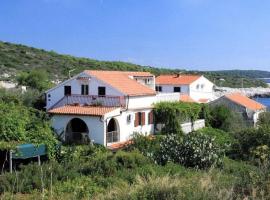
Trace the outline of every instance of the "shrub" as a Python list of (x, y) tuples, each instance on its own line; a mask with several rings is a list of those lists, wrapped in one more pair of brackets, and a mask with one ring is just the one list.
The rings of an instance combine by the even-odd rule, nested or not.
[(242, 116), (237, 113), (233, 112), (232, 110), (227, 107), (223, 105), (218, 105), (220, 106), (215, 106), (210, 108), (210, 116), (211, 116), (209, 120), (210, 125), (214, 128), (221, 129), (225, 131), (232, 131), (241, 130), (246, 127), (246, 125), (244, 121)]
[(216, 144), (219, 145), (220, 148), (225, 150), (226, 153), (229, 153), (231, 150), (231, 145), (236, 142), (235, 141), (232, 135), (229, 133), (219, 129), (210, 128), (204, 128), (197, 131), (200, 132), (205, 135), (207, 135), (213, 138), (214, 138)]
[(264, 112), (259, 115), (258, 125), (261, 126), (270, 126), (270, 112)]
[(73, 179), (79, 175), (76, 168), (76, 165), (72, 165), (68, 164), (64, 167), (58, 163), (52, 161), (39, 166), (36, 164), (30, 164), (25, 166), (21, 166), (21, 170), (12, 174), (6, 173), (0, 176), (0, 193), (5, 191), (14, 192), (21, 192), (23, 193), (28, 192), (28, 193), (34, 190), (38, 190), (40, 191), (45, 188), (49, 188), (51, 184), (57, 181), (63, 181), (67, 179)]
[(53, 191), (57, 194), (55, 195), (70, 194), (70, 195), (72, 198), (73, 199), (84, 199), (82, 198), (92, 199), (95, 194), (99, 193), (104, 192), (104, 190), (96, 184), (94, 180), (92, 178), (84, 176), (79, 176), (74, 179), (65, 181), (66, 182), (59, 182), (55, 185)]
[(104, 153), (109, 151), (103, 146), (98, 144), (95, 144), (91, 145), (82, 145), (66, 146), (62, 146), (61, 151), (61, 156), (59, 159), (59, 161), (64, 163), (71, 162), (86, 162), (93, 158), (95, 155), (104, 152)]
[(142, 135), (143, 134), (135, 133), (132, 138), (132, 143), (126, 146), (125, 150), (132, 151), (134, 150), (138, 150), (145, 156), (152, 159), (152, 160), (156, 160), (156, 152), (157, 152), (159, 148), (160, 136), (151, 137)]
[(24, 143), (45, 144), (48, 151), (49, 157), (53, 157), (56, 150), (55, 147), (58, 143), (50, 126), (49, 119), (45, 113), (32, 108), (28, 108), (24, 106), (20, 105), (16, 105), (13, 103), (8, 103), (0, 102), (0, 116), (1, 114), (0, 123), (0, 129), (1, 133), (0, 136), (0, 140), (7, 142), (15, 141), (18, 143)]
[(194, 132), (183, 137), (183, 138), (176, 135), (167, 136), (161, 141), (160, 148), (160, 155), (162, 163), (170, 161), (178, 163), (183, 165), (187, 167), (192, 167), (205, 169), (216, 165), (221, 165), (223, 156), (223, 150), (219, 148), (217, 144), (214, 141), (214, 139), (206, 135), (204, 135), (199, 132)]
[(262, 146), (265, 145), (269, 147), (270, 147), (270, 127), (262, 127), (255, 129), (256, 128), (251, 128), (247, 129), (237, 132), (233, 133), (233, 137), (235, 138), (235, 142), (232, 147), (232, 152), (230, 156), (230, 157), (240, 159), (249, 160), (253, 159), (252, 155), (252, 151), (256, 149), (258, 146)]
[(181, 127), (181, 123), (185, 121), (189, 121), (193, 122), (197, 119), (198, 119), (201, 109), (201, 108), (200, 104), (195, 103), (173, 102), (161, 102), (156, 104), (154, 109), (155, 117), (155, 123), (158, 124), (164, 124), (164, 126), (162, 132), (169, 134), (183, 134)]
[(118, 152), (114, 154), (110, 152), (97, 153), (92, 159), (87, 162), (82, 164), (81, 167), (81, 172), (85, 175), (89, 175), (89, 174), (93, 175), (96, 174), (106, 176), (110, 176), (114, 175), (117, 171), (118, 170), (129, 169), (133, 169), (151, 163), (149, 159), (138, 152), (135, 151), (131, 152), (126, 152), (118, 151)]

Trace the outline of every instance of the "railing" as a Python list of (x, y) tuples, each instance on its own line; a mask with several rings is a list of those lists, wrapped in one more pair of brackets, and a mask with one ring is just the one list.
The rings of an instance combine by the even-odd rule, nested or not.
[(56, 103), (53, 107), (53, 108), (62, 107), (60, 106), (68, 105), (72, 105), (91, 106), (98, 106), (117, 107), (125, 107), (126, 103), (125, 101), (125, 97), (117, 96), (106, 96), (88, 95), (71, 95), (63, 97), (58, 103)]
[(119, 135), (118, 131), (110, 131), (112, 132), (107, 132), (106, 136), (107, 142), (108, 143), (118, 142), (120, 138), (119, 139)]
[(167, 102), (179, 101), (180, 99), (180, 93), (158, 93), (156, 97), (156, 103), (160, 102), (169, 101)]

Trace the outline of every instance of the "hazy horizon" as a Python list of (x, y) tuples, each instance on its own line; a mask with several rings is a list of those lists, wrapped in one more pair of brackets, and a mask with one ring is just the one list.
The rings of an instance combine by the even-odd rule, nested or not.
[(269, 13), (270, 1), (263, 0), (258, 3), (253, 1), (241, 0), (237, 1), (229, 0), (222, 0), (218, 2), (213, 0), (151, 0), (147, 1), (137, 0), (121, 0), (117, 1), (107, 0), (42, 0), (38, 1), (30, 0), (18, 0), (1, 2), (0, 13), (0, 40), (55, 51), (59, 53), (100, 60), (128, 62), (146, 66), (205, 71), (226, 70), (238, 69), (243, 70), (270, 70), (270, 17)]

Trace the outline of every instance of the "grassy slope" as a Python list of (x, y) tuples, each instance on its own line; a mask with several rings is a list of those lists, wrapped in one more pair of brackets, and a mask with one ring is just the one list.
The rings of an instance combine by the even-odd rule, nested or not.
[[(237, 71), (232, 71), (224, 73), (224, 71), (220, 72), (188, 72), (184, 70), (173, 70), (162, 68), (158, 68), (147, 66), (142, 66), (130, 63), (124, 62), (117, 62), (101, 61), (85, 58), (80, 58), (72, 56), (59, 54), (52, 51), (47, 51), (23, 45), (9, 43), (0, 41), (0, 74), (7, 72), (12, 75), (12, 80), (16, 75), (19, 71), (28, 71), (34, 69), (41, 68), (45, 70), (49, 73), (52, 80), (58, 79), (60, 80), (67, 79), (68, 71), (72, 69), (76, 69), (71, 73), (75, 74), (85, 69), (114, 70), (146, 71), (149, 71), (155, 74), (155, 75), (167, 73), (176, 73), (180, 72), (185, 73), (197, 73), (206, 75), (207, 77), (218, 85), (233, 87), (241, 87), (241, 79), (238, 77), (244, 77), (244, 87), (259, 86), (267, 86), (262, 81), (254, 80), (252, 75), (247, 76), (242, 74)], [(256, 72), (249, 72), (252, 74), (260, 74), (257, 70)], [(227, 80), (224, 82), (220, 80), (221, 78)], [(6, 78), (0, 77), (2, 79)]]

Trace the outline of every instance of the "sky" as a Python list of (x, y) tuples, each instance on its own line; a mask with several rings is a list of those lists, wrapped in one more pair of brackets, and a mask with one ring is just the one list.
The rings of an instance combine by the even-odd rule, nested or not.
[(266, 70), (270, 71), (270, 0), (265, 0), (0, 0), (0, 40), (27, 45), (66, 54), (82, 57), (86, 57), (100, 60), (119, 61), (125, 61), (143, 65), (148, 65), (156, 67), (166, 67), (193, 70), (254, 69)]

